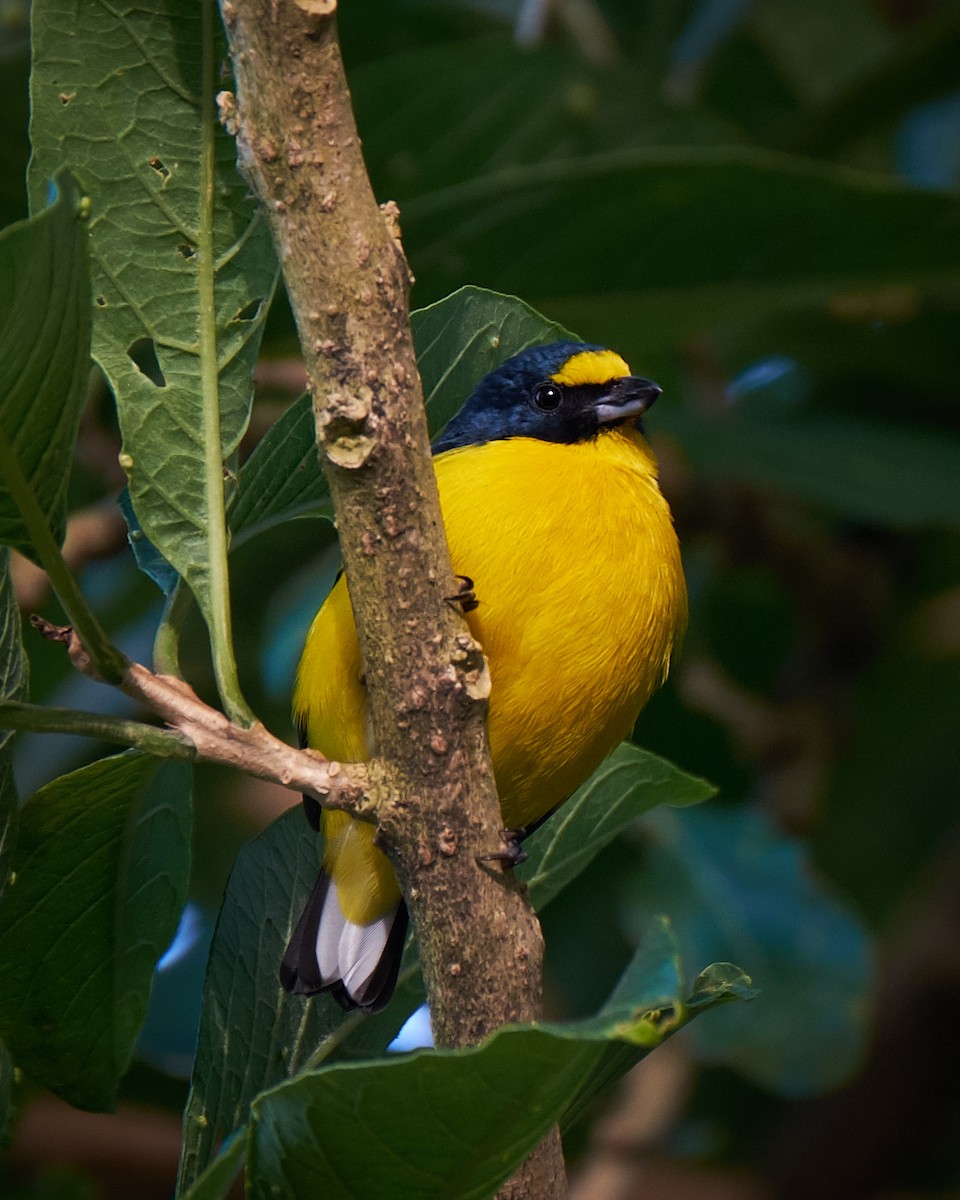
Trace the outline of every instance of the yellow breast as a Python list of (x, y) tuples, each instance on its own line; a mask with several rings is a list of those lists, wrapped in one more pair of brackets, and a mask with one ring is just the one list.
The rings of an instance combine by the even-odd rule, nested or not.
[[(492, 682), (488, 724), (492, 758), (506, 825), (530, 824), (568, 796), (630, 730), (641, 708), (664, 677), (686, 614), (686, 591), (670, 512), (658, 488), (655, 460), (641, 435), (623, 428), (573, 446), (517, 437), (451, 451), (434, 460), (454, 570), (473, 579), (479, 607), (466, 618), (488, 657)], [(298, 677), (295, 708), (307, 726), (309, 743), (337, 760), (364, 758), (365, 703), (358, 647), (344, 579), (340, 579), (312, 626)]]

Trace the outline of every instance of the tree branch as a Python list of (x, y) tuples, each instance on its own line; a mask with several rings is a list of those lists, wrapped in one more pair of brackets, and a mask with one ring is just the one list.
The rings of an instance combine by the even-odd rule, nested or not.
[[(314, 402), (319, 452), (333, 498), (365, 670), (371, 737), (384, 772), (388, 807), (380, 811), (381, 840), (395, 864), (417, 932), (435, 1039), (440, 1047), (473, 1044), (504, 1022), (532, 1020), (540, 1015), (542, 939), (536, 917), (512, 874), (479, 869), (475, 857), (499, 846), (499, 810), (486, 741), (485, 704), (489, 681), (482, 653), (445, 597), (457, 594), (443, 531), (408, 317), (409, 272), (398, 241), (395, 205), (381, 213), (373, 197), (360, 150), (332, 16), (337, 0), (222, 0), (237, 84), (237, 96), (221, 93), (221, 116), (237, 136), (240, 161), (269, 216), (300, 338)], [(553, 1133), (503, 1194), (545, 1199), (563, 1191), (563, 1167), (558, 1135)]]
[(539, 1015), (542, 944), (536, 919), (511, 875), (479, 870), (475, 856), (499, 847), (499, 809), (486, 747), (484, 700), (489, 684), (481, 651), (446, 598), (457, 593), (442, 528), (408, 316), (409, 271), (397, 240), (395, 215), (381, 212), (373, 198), (360, 150), (332, 15), (336, 0), (224, 0), (223, 7), (237, 82), (237, 96), (221, 92), (221, 116), (237, 136), (239, 159), (269, 217), (300, 336), (314, 402), (320, 455), (333, 498), (364, 663), (372, 738), (390, 801), (380, 814), (381, 840), (395, 862), (417, 931), (436, 1040), (445, 1047), (474, 1043), (504, 1021), (527, 1020)]
[[(378, 763), (344, 764), (329, 761), (314, 751), (293, 748), (271, 734), (258, 720), (248, 726), (230, 721), (224, 714), (202, 702), (189, 685), (179, 678), (155, 674), (140, 664), (127, 662), (118, 688), (166, 722), (168, 730), (101, 715), (11, 703), (0, 705), (0, 728), (83, 734), (137, 747), (164, 757), (186, 758), (231, 767), (299, 793), (306, 793), (328, 808), (342, 809), (358, 819), (376, 822), (386, 807), (381, 780), (382, 773)], [(76, 633), (70, 626), (60, 627), (35, 616), (30, 621), (43, 637), (63, 644), (77, 669), (96, 678), (96, 671)]]

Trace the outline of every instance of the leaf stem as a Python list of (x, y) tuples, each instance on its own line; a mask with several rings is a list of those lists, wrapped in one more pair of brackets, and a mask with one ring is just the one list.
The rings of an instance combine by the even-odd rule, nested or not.
[(128, 667), (128, 660), (112, 643), (89, 606), (65, 561), (48, 521), (24, 472), (17, 456), (4, 431), (0, 428), (0, 473), (24, 523), (40, 564), (46, 573), (67, 617), (100, 677), (108, 683), (116, 685), (120, 682)]
[(214, 109), (214, 36), (212, 0), (202, 0), (203, 69), (201, 107), (201, 164), (199, 234), (196, 258), (199, 301), (199, 330), (203, 421), (211, 625), (210, 632), (214, 668), (221, 698), (230, 719), (249, 727), (255, 719), (242, 694), (233, 649), (223, 462), (221, 435), (215, 273), (214, 220), (216, 173), (216, 115)]
[(189, 589), (181, 580), (168, 598), (155, 636), (152, 655), (154, 670), (159, 674), (182, 678), (179, 656), (180, 639), (186, 616), (190, 609), (193, 596)]
[(195, 747), (184, 737), (178, 733), (136, 721), (84, 711), (49, 707), (17, 702), (0, 702), (0, 728), (22, 731), (79, 735), (137, 748), (159, 757), (193, 760), (197, 757)]

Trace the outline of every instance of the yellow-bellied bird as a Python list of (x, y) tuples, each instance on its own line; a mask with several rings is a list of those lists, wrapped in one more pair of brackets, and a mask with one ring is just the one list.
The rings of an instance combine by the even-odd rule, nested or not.
[[(580, 785), (630, 730), (644, 704), (663, 681), (686, 618), (686, 589), (671, 514), (659, 488), (656, 460), (643, 434), (641, 417), (661, 392), (655, 383), (633, 376), (620, 355), (592, 344), (561, 342), (525, 350), (485, 377), (434, 445), (435, 472), (454, 571), (470, 579), (478, 604), (466, 617), (490, 664), (488, 731), (494, 771), (513, 858), (520, 861), (519, 841)], [(305, 800), (308, 816), (325, 837), (323, 870), (282, 960), (281, 979), (288, 990), (308, 994), (330, 989), (342, 1005), (376, 1012), (386, 1006), (395, 986), (407, 923), (406, 910), (391, 864), (373, 842), (375, 827)], [(367, 758), (365, 688), (347, 581), (341, 576), (311, 626), (299, 670), (294, 710), (307, 744), (338, 762)]]

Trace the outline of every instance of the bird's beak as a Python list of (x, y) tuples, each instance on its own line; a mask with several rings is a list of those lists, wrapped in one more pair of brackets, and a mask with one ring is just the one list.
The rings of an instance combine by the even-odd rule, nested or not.
[(663, 390), (655, 383), (642, 377), (626, 376), (614, 381), (595, 405), (595, 412), (600, 425), (616, 423), (632, 418), (642, 416), (652, 405)]

